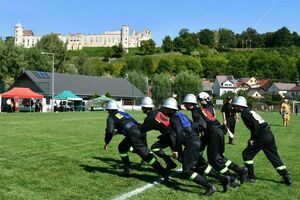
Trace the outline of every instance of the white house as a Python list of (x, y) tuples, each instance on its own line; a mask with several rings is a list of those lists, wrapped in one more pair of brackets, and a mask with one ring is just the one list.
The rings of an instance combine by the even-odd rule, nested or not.
[(269, 92), (273, 94), (278, 94), (283, 97), (286, 97), (288, 92), (292, 90), (296, 85), (295, 83), (273, 83), (273, 85), (268, 89), (268, 93)]
[(218, 77), (217, 75), (214, 83), (213, 86), (213, 94), (217, 96), (221, 96), (225, 93), (228, 92), (232, 92), (236, 93), (237, 91), (237, 86), (236, 88), (237, 79), (236, 81), (232, 75), (231, 76), (219, 75)]

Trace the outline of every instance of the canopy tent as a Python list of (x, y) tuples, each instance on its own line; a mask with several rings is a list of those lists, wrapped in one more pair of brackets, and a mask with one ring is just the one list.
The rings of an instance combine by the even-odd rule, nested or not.
[(54, 99), (61, 100), (69, 100), (78, 101), (82, 101), (82, 98), (75, 95), (72, 91), (68, 90), (64, 90), (63, 92), (55, 96), (54, 95)]
[[(70, 109), (70, 110), (74, 109), (74, 111), (81, 111), (82, 109), (82, 100), (84, 100), (80, 97), (75, 95), (72, 91), (68, 90), (64, 90), (63, 92), (55, 96), (54, 95), (54, 100), (57, 100), (68, 101), (68, 102), (64, 108), (67, 110)], [(69, 108), (68, 106), (69, 104), (70, 103), (70, 106)], [(70, 102), (70, 101), (72, 102), (71, 104)]]
[(103, 95), (99, 97), (91, 100), (91, 102), (89, 106), (90, 108), (91, 106), (92, 110), (104, 110), (104, 104), (112, 100), (114, 100), (110, 98), (105, 96), (106, 95)]
[(0, 113), (1, 111), (2, 97), (7, 98), (22, 98), (26, 99), (27, 98), (31, 98), (40, 99), (44, 97), (44, 96), (34, 92), (31, 89), (27, 88), (15, 87), (10, 90), (0, 94)]
[(15, 87), (10, 90), (0, 94), (1, 97), (8, 98), (37, 98), (35, 99), (43, 98), (44, 96), (34, 92), (31, 89), (27, 88)]

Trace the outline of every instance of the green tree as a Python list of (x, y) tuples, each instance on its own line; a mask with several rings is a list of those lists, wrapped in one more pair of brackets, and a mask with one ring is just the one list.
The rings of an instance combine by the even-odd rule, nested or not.
[(142, 73), (135, 71), (130, 71), (127, 73), (129, 81), (139, 89), (145, 94), (147, 91), (147, 82), (146, 75), (145, 77)]
[(162, 74), (154, 74), (153, 78), (151, 79), (152, 81), (151, 89), (152, 93), (152, 97), (157, 108), (160, 105), (162, 105), (164, 99), (168, 98), (168, 97), (172, 96), (172, 83), (170, 75), (168, 74), (160, 73)]
[(212, 48), (215, 47), (215, 33), (212, 31), (208, 29), (204, 29), (202, 30), (198, 33), (198, 36), (201, 44), (206, 45)]
[[(54, 67), (56, 72), (66, 72), (66, 70), (64, 67), (64, 61), (67, 60), (66, 48), (61, 40), (59, 39), (57, 34), (52, 34), (46, 35), (42, 37), (40, 41), (37, 42), (36, 47), (40, 52), (54, 53), (55, 57), (55, 63)], [(48, 58), (48, 70), (46, 71), (51, 71), (52, 69), (52, 59)]]
[(235, 34), (232, 30), (223, 28), (221, 28), (221, 30), (220, 28), (218, 32), (219, 34), (219, 47), (222, 48), (235, 48), (237, 43), (236, 39)]
[(149, 55), (154, 54), (155, 52), (156, 43), (151, 39), (149, 40), (141, 41), (140, 50), (142, 52), (144, 53), (142, 54)]
[(191, 72), (192, 71), (184, 71), (182, 72), (181, 72), (177, 75), (175, 80), (174, 83), (174, 91), (177, 95), (177, 99), (178, 103), (181, 103), (185, 95), (189, 93), (198, 94), (201, 90), (201, 86), (200, 77), (199, 77)]
[(273, 41), (274, 46), (277, 47), (287, 47), (291, 46), (292, 43), (293, 45), (292, 36), (289, 30), (290, 29), (285, 28), (287, 27), (282, 27), (282, 28), (277, 30), (274, 34)]
[(122, 45), (120, 42), (118, 45), (114, 45), (112, 48), (112, 52), (113, 51), (112, 57), (117, 58), (123, 57), (121, 56), (124, 54), (124, 50)]
[(173, 49), (173, 42), (170, 36), (167, 36), (163, 39), (162, 44), (162, 48), (164, 51), (165, 52), (171, 52)]

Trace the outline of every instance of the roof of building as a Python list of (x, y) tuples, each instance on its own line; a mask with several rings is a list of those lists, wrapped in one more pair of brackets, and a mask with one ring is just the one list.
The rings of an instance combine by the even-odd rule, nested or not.
[(298, 85), (297, 85), (290, 90), (292, 91), (300, 91), (300, 86)]
[(275, 86), (280, 90), (287, 91), (292, 89), (292, 88), (296, 86), (296, 84), (294, 83), (274, 83)]
[(218, 82), (220, 87), (223, 87), (222, 84), (227, 81), (229, 81), (233, 83), (235, 87), (236, 82), (237, 82), (232, 75), (228, 76), (224, 75), (219, 75), (217, 76), (216, 77), (216, 78)]
[[(123, 78), (102, 77), (92, 76), (78, 75), (74, 75), (58, 73), (54, 73), (54, 93), (57, 94), (65, 90), (69, 90), (73, 91), (76, 95), (83, 96), (90, 96), (96, 93), (100, 94), (104, 94), (108, 92), (114, 97), (126, 97), (130, 98), (135, 97), (144, 97), (144, 94), (127, 80)], [(52, 73), (46, 72), (29, 71), (25, 71), (25, 74), (34, 82), (38, 85), (46, 85), (51, 86), (51, 81)], [(45, 94), (49, 94), (51, 92), (47, 91), (44, 91)], [(48, 86), (48, 90), (51, 88)]]
[(251, 88), (247, 91), (247, 95), (250, 96), (251, 96), (257, 92), (261, 95), (263, 95), (264, 91), (262, 89), (258, 88)]
[(212, 87), (213, 83), (208, 80), (204, 80), (203, 79), (202, 84), (203, 91), (210, 91), (211, 92), (212, 91)]
[(34, 35), (32, 30), (23, 30), (23, 36), (33, 36)]

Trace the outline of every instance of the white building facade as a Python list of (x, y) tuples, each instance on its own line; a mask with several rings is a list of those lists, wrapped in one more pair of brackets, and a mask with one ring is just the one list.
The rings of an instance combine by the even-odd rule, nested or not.
[[(137, 32), (133, 31), (130, 33), (128, 25), (123, 25), (120, 31), (107, 31), (102, 34), (89, 34), (85, 35), (80, 33), (76, 34), (58, 35), (59, 39), (66, 45), (67, 50), (79, 50), (85, 47), (111, 47), (115, 45), (122, 44), (123, 48), (139, 47), (142, 41), (151, 39), (151, 30), (146, 29), (142, 32)], [(14, 41), (15, 45), (20, 46), (27, 48), (33, 47), (41, 38), (41, 36), (35, 36), (31, 30), (25, 30), (19, 22), (14, 28)]]

